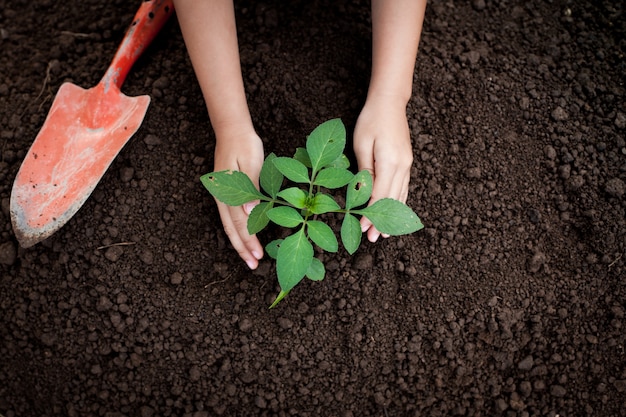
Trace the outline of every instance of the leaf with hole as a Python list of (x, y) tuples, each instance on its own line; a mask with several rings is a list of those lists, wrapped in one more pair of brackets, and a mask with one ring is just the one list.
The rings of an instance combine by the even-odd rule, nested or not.
[(277, 239), (272, 241), (265, 246), (265, 250), (269, 257), (275, 260), (277, 257), (278, 250), (280, 246), (282, 243), (283, 239)]
[(373, 179), (369, 171), (363, 170), (358, 172), (350, 182), (347, 187), (346, 200), (346, 209), (349, 210), (353, 208), (361, 206), (368, 202), (371, 196), (373, 187)]
[(208, 173), (200, 177), (202, 183), (215, 198), (225, 204), (232, 206), (239, 206), (251, 201), (262, 199), (267, 199), (264, 195), (258, 191), (248, 176), (244, 172), (226, 170), (217, 172)]

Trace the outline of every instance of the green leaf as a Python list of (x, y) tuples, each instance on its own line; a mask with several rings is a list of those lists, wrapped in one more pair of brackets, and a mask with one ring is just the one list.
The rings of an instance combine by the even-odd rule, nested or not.
[(277, 239), (268, 243), (265, 247), (266, 252), (270, 258), (274, 259), (278, 258), (277, 257), (278, 250), (283, 241), (283, 239)]
[(249, 235), (254, 235), (262, 230), (266, 227), (270, 220), (268, 216), (267, 217), (267, 212), (273, 208), (273, 202), (262, 202), (254, 207), (250, 214), (247, 223), (247, 227)]
[(322, 262), (317, 258), (313, 258), (306, 273), (306, 277), (313, 281), (320, 281), (324, 279), (325, 275), (325, 268)]
[(291, 207), (282, 206), (270, 209), (267, 213), (268, 218), (273, 222), (281, 226), (290, 228), (295, 227), (304, 222), (304, 220), (298, 211)]
[(263, 190), (269, 194), (272, 198), (276, 198), (276, 196), (279, 191), (284, 179), (284, 177), (280, 171), (276, 167), (273, 161), (276, 159), (276, 155), (274, 153), (270, 153), (265, 160), (263, 164), (262, 168), (260, 172), (260, 184)]
[(356, 174), (352, 180), (348, 185), (346, 199), (346, 209), (350, 210), (355, 207), (358, 207), (368, 202), (371, 196), (373, 185), (373, 179), (369, 171), (363, 170)]
[(311, 168), (311, 162), (308, 153), (305, 148), (299, 147), (298, 147), (294, 155), (293, 159), (297, 160), (307, 167), (307, 168)]
[(322, 221), (314, 220), (307, 221), (307, 232), (310, 239), (318, 246), (322, 249), (328, 252), (337, 252), (338, 248), (338, 242), (334, 233), (330, 227)]
[(288, 292), (300, 282), (306, 273), (308, 269), (314, 254), (313, 247), (305, 235), (303, 227), (296, 233), (284, 239), (278, 250), (276, 267), (279, 283), (282, 291)]
[(353, 179), (355, 175), (346, 169), (333, 167), (329, 167), (321, 170), (317, 174), (313, 183), (314, 185), (318, 185), (329, 189), (333, 189), (345, 186)]
[(332, 197), (322, 193), (318, 193), (313, 199), (309, 208), (310, 212), (314, 214), (321, 214), (340, 210), (341, 208), (335, 201)]
[(248, 176), (244, 172), (225, 170), (227, 171), (211, 172), (200, 177), (201, 182), (216, 199), (230, 206), (239, 206), (251, 201), (262, 199), (266, 199), (266, 197), (258, 191)]
[(297, 183), (310, 183), (309, 173), (307, 167), (301, 162), (291, 158), (285, 157), (278, 157), (274, 159), (274, 163), (277, 169), (286, 177), (290, 180)]
[(309, 136), (306, 143), (306, 149), (310, 158), (312, 167), (314, 173), (320, 169), (334, 162), (342, 153), (345, 147), (346, 141), (346, 132), (345, 127), (340, 119), (333, 119), (319, 125)]
[(424, 227), (419, 218), (408, 206), (397, 200), (389, 198), (384, 198), (363, 209), (353, 211), (353, 213), (360, 214), (368, 218), (379, 232), (391, 235), (400, 235), (412, 233)]
[(350, 167), (350, 162), (346, 155), (342, 154), (337, 158), (337, 159), (327, 166), (331, 167), (347, 169)]
[(354, 254), (360, 245), (362, 234), (361, 226), (359, 220), (354, 216), (348, 213), (347, 213), (344, 218), (341, 229), (341, 239), (344, 246), (350, 255)]
[(281, 290), (280, 292), (269, 308), (271, 309), (277, 306), (280, 301), (287, 295), (288, 295), (289, 291), (283, 291)]
[(286, 189), (279, 192), (277, 196), (283, 199), (297, 208), (304, 208), (306, 204), (307, 194), (302, 190), (296, 187), (291, 187)]

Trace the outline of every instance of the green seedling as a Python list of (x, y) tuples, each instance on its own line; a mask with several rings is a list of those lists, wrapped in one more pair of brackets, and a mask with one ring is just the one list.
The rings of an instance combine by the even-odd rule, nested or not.
[[(250, 214), (247, 225), (250, 235), (260, 232), (271, 222), (283, 227), (294, 229), (293, 233), (285, 238), (272, 241), (265, 248), (268, 255), (276, 261), (276, 273), (281, 290), (270, 307), (274, 307), (305, 277), (314, 281), (321, 281), (325, 275), (325, 266), (315, 255), (313, 243), (324, 251), (335, 252), (339, 251), (339, 242), (334, 231), (321, 219), (331, 212), (344, 216), (339, 235), (345, 250), (351, 255), (357, 250), (361, 242), (362, 232), (358, 216), (366, 216), (379, 232), (390, 235), (404, 235), (420, 230), (423, 226), (419, 218), (408, 206), (397, 200), (389, 198), (381, 199), (368, 206), (372, 191), (373, 181), (371, 174), (366, 169), (355, 174), (348, 170), (350, 161), (343, 153), (346, 143), (346, 130), (340, 119), (332, 119), (318, 126), (307, 138), (306, 148), (297, 148), (294, 157), (278, 157), (273, 153), (268, 155), (262, 167), (259, 180), (262, 192), (258, 190), (246, 174), (238, 171), (222, 171), (205, 174), (201, 178), (202, 183), (216, 199), (230, 206), (239, 206), (251, 201), (259, 201)], [(343, 209), (327, 191), (346, 187), (345, 204)]]

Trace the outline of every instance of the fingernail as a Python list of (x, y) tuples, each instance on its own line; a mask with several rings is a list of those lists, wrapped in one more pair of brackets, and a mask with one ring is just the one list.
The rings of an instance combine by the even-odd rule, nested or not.
[(258, 260), (260, 260), (263, 256), (263, 254), (258, 252), (259, 251), (252, 251), (253, 256)]
[(362, 223), (361, 227), (362, 233), (364, 233), (368, 230), (370, 226), (368, 225), (363, 225)]
[(256, 202), (250, 202), (244, 204), (244, 211), (249, 215), (253, 209), (257, 204)]
[(246, 263), (251, 270), (257, 269), (256, 268), (256, 262), (252, 260), (247, 260)]
[(384, 238), (388, 238), (391, 236), (388, 234), (382, 234), (380, 235)]

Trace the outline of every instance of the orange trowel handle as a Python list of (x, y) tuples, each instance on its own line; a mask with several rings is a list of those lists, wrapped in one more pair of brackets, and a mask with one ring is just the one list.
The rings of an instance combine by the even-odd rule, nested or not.
[(143, 1), (123, 39), (108, 69), (100, 83), (104, 85), (106, 91), (112, 84), (116, 86), (119, 91), (130, 69), (137, 59), (147, 47), (174, 11), (173, 0), (147, 0)]

